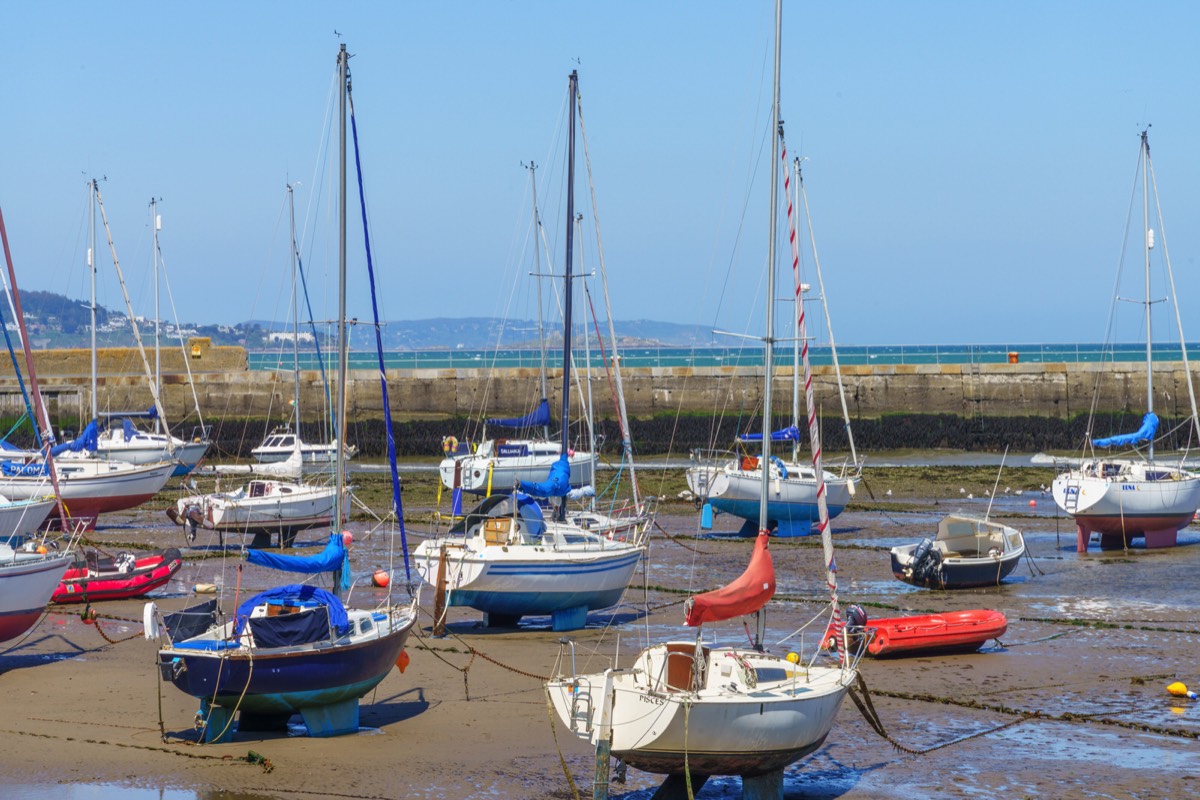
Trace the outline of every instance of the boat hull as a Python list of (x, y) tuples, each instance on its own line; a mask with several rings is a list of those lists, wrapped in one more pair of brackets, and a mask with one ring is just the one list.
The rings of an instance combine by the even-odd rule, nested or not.
[(38, 530), (46, 520), (50, 513), (56, 507), (56, 502), (52, 495), (43, 499), (35, 498), (27, 500), (18, 500), (0, 505), (0, 532), (6, 537), (11, 534), (29, 534)]
[(1200, 476), (1180, 472), (1180, 478), (1172, 480), (1132, 480), (1091, 476), (1074, 471), (1056, 477), (1051, 488), (1057, 505), (1072, 516), (1077, 526), (1077, 551), (1086, 552), (1092, 533), (1099, 534), (1101, 549), (1117, 549), (1128, 546), (1130, 539), (1143, 538), (1147, 548), (1174, 546), (1177, 542), (1177, 533), (1191, 522), (1200, 504)]
[[(82, 522), (88, 530), (94, 528), (98, 516), (103, 513), (125, 510), (138, 506), (155, 496), (163, 488), (176, 466), (170, 463), (160, 463), (144, 466), (134, 466), (117, 462), (97, 461), (81, 464), (70, 459), (61, 459), (56, 465), (64, 512), (69, 522)], [(27, 499), (44, 495), (50, 480), (44, 476), (13, 476), (0, 479), (0, 494), (15, 499)], [(48, 523), (55, 524), (61, 515), (57, 505), (47, 517)]]
[[(708, 466), (690, 467), (686, 475), (689, 487), (694, 495), (709, 503), (718, 511), (756, 523), (759, 518), (762, 492), (761, 471), (730, 470)], [(770, 481), (767, 508), (768, 522), (777, 525), (777, 535), (782, 537), (810, 535), (812, 523), (819, 521), (816, 481), (810, 478), (774, 478)], [(837, 517), (845, 508), (853, 496), (856, 482), (854, 478), (840, 478), (828, 473), (825, 477), (827, 507), (830, 519)]]
[[(606, 730), (601, 716), (605, 703), (606, 675), (602, 673), (548, 682), (549, 696), (557, 715), (572, 732), (594, 745), (611, 731), (611, 754), (637, 769), (658, 774), (733, 775), (752, 777), (777, 771), (817, 750), (826, 739), (854, 673), (837, 668), (813, 667), (806, 672), (779, 658), (752, 651), (713, 649), (705, 689), (687, 691), (659, 681), (660, 671), (643, 669), (645, 655), (638, 660), (639, 670), (625, 670), (612, 675), (611, 728)], [(753, 684), (743, 684), (746, 674), (738, 665), (748, 665), (759, 677)], [(779, 680), (769, 680), (770, 673), (789, 677)]]
[[(479, 457), (469, 456), (445, 459), (440, 463), (439, 470), (443, 484), (448, 489), (460, 488), (464, 491), (475, 494), (489, 494), (489, 484), (492, 491), (506, 491), (522, 481), (535, 482), (545, 480), (551, 466), (559, 460), (559, 454), (550, 455), (503, 457)], [(577, 488), (593, 483), (595, 475), (595, 457), (589, 454), (577, 452), (569, 457), (570, 475), (570, 486)]]
[[(285, 719), (292, 714), (358, 700), (380, 683), (397, 663), (416, 617), (411, 613), (394, 618), (393, 627), (377, 636), (344, 644), (337, 643), (274, 649), (190, 650), (181, 642), (158, 652), (161, 671), (178, 689), (211, 705), (232, 711)], [(328, 733), (343, 733), (348, 731), (336, 730)]]
[(138, 445), (136, 438), (127, 445), (123, 443), (103, 443), (96, 455), (100, 458), (141, 466), (166, 461), (172, 461), (176, 464), (171, 476), (181, 477), (190, 473), (202, 461), (208, 450), (209, 442), (177, 443), (172, 452), (166, 444), (161, 442)]
[(166, 585), (182, 566), (182, 559), (178, 550), (172, 548), (138, 558), (130, 571), (123, 573), (108, 559), (93, 566), (86, 563), (76, 564), (66, 572), (51, 598), (54, 603), (62, 604), (134, 598), (143, 596), (156, 589)]
[(269, 485), (272, 491), (259, 496), (228, 494), (215, 494), (183, 498), (178, 501), (171, 517), (177, 524), (183, 525), (189, 522), (205, 529), (226, 533), (278, 534), (284, 536), (311, 528), (330, 524), (334, 518), (336, 491), (333, 487), (299, 485), (270, 481), (259, 481), (264, 485)]
[(1025, 551), (997, 558), (945, 559), (939, 576), (923, 580), (912, 576), (905, 568), (912, 562), (903, 556), (911, 554), (916, 545), (892, 549), (891, 564), (894, 577), (908, 584), (924, 588), (943, 589), (948, 590), (985, 587), (999, 585), (1016, 567)]
[(594, 549), (570, 551), (525, 547), (503, 551), (498, 547), (490, 547), (481, 552), (464, 549), (460, 540), (428, 540), (414, 550), (413, 563), (424, 581), (437, 586), (441, 545), (446, 544), (446, 597), (448, 605), (469, 607), (488, 614), (516, 617), (528, 615), (547, 615), (564, 610), (583, 607), (589, 611), (607, 608), (618, 603), (641, 558), (642, 548), (635, 546), (615, 546), (606, 550)]
[(874, 634), (866, 650), (870, 655), (881, 658), (893, 656), (976, 651), (986, 642), (1001, 636), (1007, 631), (1007, 620), (1003, 613), (990, 610), (970, 610), (939, 614), (869, 620), (865, 627)]
[(8, 641), (22, 635), (37, 623), (62, 575), (74, 560), (74, 555), (70, 553), (42, 556), (13, 552), (6, 548), (7, 556), (0, 556), (0, 642)]

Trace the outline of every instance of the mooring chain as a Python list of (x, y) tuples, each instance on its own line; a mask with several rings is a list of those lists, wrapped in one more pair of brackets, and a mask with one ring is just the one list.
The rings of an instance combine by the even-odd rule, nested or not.
[(682, 538), (669, 533), (656, 519), (653, 524), (669, 541), (699, 555), (716, 555), (715, 553), (701, 550), (682, 541)]
[[(983, 703), (973, 700), (964, 700), (928, 694), (881, 690), (874, 693), (891, 698), (941, 704), (1018, 716), (1018, 722), (1034, 719), (1063, 722), (1088, 722), (1143, 732), (1196, 740), (1200, 738), (1200, 730), (1167, 727), (1115, 719), (1102, 715), (1115, 713), (1111, 711), (1103, 711), (1086, 714), (1071, 712), (1052, 714), (1043, 711), (1022, 709), (996, 704)], [(1009, 723), (1004, 726), (960, 739), (955, 739), (953, 743), (989, 733), (1015, 723)]]
[[(994, 727), (922, 749), (909, 748), (896, 740), (887, 733), (880, 718), (871, 701), (869, 691), (861, 673), (856, 673), (856, 684), (849, 686), (849, 695), (864, 718), (875, 732), (898, 751), (910, 755), (921, 755), (936, 751), (953, 745), (1000, 731), (1039, 716), (1036, 712), (1025, 712), (1026, 715)], [(894, 695), (884, 692), (885, 697)]]
[(8, 735), (19, 735), (61, 741), (104, 745), (132, 749), (166, 753), (192, 759), (223, 761), (260, 765), (264, 772), (271, 772), (274, 767), (271, 760), (253, 751), (248, 751), (246, 756), (240, 757), (182, 751), (174, 748), (95, 739), (65, 736), (21, 730), (0, 730), (0, 733)]

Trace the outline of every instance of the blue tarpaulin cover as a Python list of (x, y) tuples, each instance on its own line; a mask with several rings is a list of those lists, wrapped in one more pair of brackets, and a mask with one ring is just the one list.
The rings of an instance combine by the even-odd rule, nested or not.
[(520, 490), (530, 495), (541, 497), (563, 497), (570, 491), (570, 470), (568, 454), (564, 453), (551, 465), (547, 479), (540, 482), (519, 481)]
[(261, 603), (274, 601), (291, 604), (312, 603), (323, 605), (328, 608), (330, 622), (340, 634), (349, 630), (348, 616), (342, 602), (333, 594), (318, 587), (307, 585), (287, 585), (267, 590), (252, 597), (240, 604), (236, 612), (235, 636), (241, 633), (253, 608)]
[[(775, 442), (790, 441), (800, 441), (801, 435), (799, 429), (795, 426), (790, 426), (781, 430), (772, 432), (771, 437), (771, 441)], [(749, 433), (738, 436), (738, 442), (762, 441), (762, 433)]]
[(1148, 412), (1144, 416), (1141, 427), (1134, 433), (1118, 435), (1101, 439), (1094, 439), (1092, 445), (1103, 448), (1112, 447), (1133, 446), (1140, 442), (1153, 440), (1158, 427), (1159, 421), (1156, 415), (1152, 412)]
[(547, 399), (543, 398), (535, 410), (526, 416), (514, 418), (493, 418), (486, 421), (488, 425), (516, 428), (539, 427), (549, 426), (551, 420), (549, 403)]

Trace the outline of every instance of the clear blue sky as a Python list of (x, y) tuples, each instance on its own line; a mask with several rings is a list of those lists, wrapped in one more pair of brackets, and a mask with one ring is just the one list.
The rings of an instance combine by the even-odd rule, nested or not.
[[(579, 69), (616, 315), (753, 330), (761, 323), (772, 2), (455, 3), (27, 3), (6, 7), (0, 195), (22, 287), (86, 296), (84, 178), (107, 176), (101, 190), (139, 313), (148, 313), (149, 198), (162, 197), (162, 242), (181, 319), (229, 323), (255, 318), (286, 318), (284, 181), (297, 179), (300, 215), (320, 184), (320, 144), (340, 30), (351, 53), (385, 317), (533, 315), (521, 287), (528, 181), (520, 161), (548, 162), (539, 191), (551, 236), (561, 228), (561, 129), (567, 73)], [(1199, 5), (1190, 2), (784, 3), (783, 108), (791, 149), (808, 157), (805, 174), (836, 333), (847, 343), (1099, 341), (1103, 339), (1137, 155), (1137, 132), (1148, 123), (1179, 292), (1197, 296), (1200, 202)], [(317, 237), (308, 258), (317, 283), (330, 274), (330, 243)], [(121, 307), (108, 260), (101, 259), (102, 303)], [(361, 287), (351, 297), (352, 315), (370, 316)], [(310, 231), (328, 229), (327, 211), (311, 212)], [(1186, 319), (1187, 337), (1200, 339), (1200, 320)]]

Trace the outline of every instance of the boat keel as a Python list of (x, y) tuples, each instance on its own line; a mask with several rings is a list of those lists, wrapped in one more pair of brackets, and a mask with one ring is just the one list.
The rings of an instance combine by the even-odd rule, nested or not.
[(582, 605), (555, 611), (551, 613), (552, 630), (556, 632), (563, 632), (577, 630), (585, 627), (588, 609), (586, 605)]
[(310, 737), (328, 737), (357, 732), (359, 725), (359, 700), (355, 698), (336, 703), (300, 709), (300, 714)]

